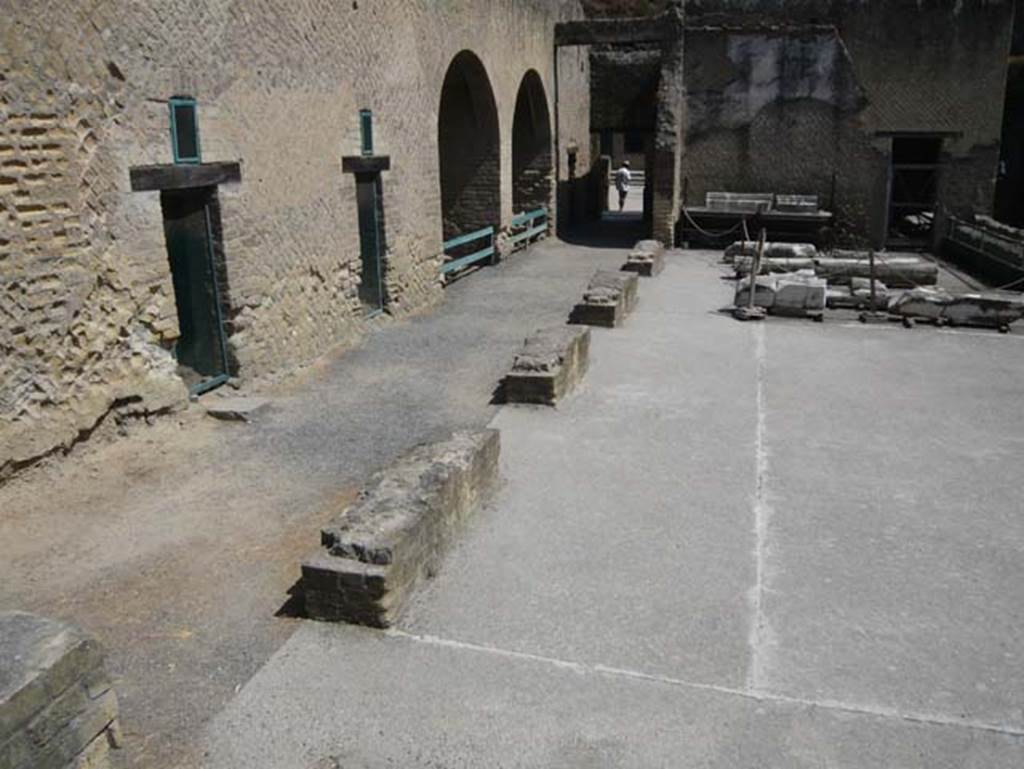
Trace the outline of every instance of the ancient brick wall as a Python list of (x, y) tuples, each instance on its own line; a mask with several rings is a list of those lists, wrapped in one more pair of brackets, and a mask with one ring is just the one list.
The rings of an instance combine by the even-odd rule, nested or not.
[[(229, 352), (237, 375), (248, 378), (309, 360), (335, 346), (354, 344), (364, 327), (358, 294), (359, 246), (354, 178), (341, 172), (341, 156), (359, 154), (359, 109), (374, 110), (376, 153), (391, 156), (391, 170), (383, 174), (387, 250), (385, 278), (390, 311), (401, 314), (440, 301), (439, 269), (442, 234), (437, 125), (443, 77), (454, 56), (466, 48), (480, 57), (494, 93), (500, 136), (500, 224), (512, 216), (512, 126), (517, 90), (526, 70), (537, 70), (554, 115), (553, 29), (556, 21), (580, 16), (578, 3), (553, 0), (364, 0), (354, 3), (209, 0), (205, 2), (0, 0), (0, 450), (0, 468), (9, 468), (76, 440), (114, 407), (157, 412), (185, 401), (170, 351), (179, 333), (158, 193), (130, 191), (130, 167), (171, 162), (167, 98), (183, 94), (197, 98), (203, 161), (240, 161), (243, 181), (219, 187)], [(561, 180), (567, 177), (565, 142), (586, 138), (588, 62), (570, 53), (560, 68), (560, 87), (566, 96), (560, 144)]]
[[(938, 201), (955, 212), (991, 211), (1012, 4), (1009, 0), (922, 3), (906, 0), (895, 2), (835, 2), (827, 0), (696, 0), (688, 4), (688, 23), (695, 27), (811, 23), (836, 25), (843, 50), (835, 50), (835, 67), (829, 61), (827, 43), (796, 34), (690, 30), (688, 34), (686, 78), (692, 116), (684, 168), (691, 205), (697, 203), (709, 189), (818, 194), (828, 203), (835, 173), (835, 205), (841, 235), (880, 242), (884, 236), (891, 132), (949, 133), (943, 144), (945, 166), (939, 178)], [(742, 47), (760, 47), (758, 68), (743, 67)], [(840, 55), (846, 53), (853, 80), (841, 78)], [(783, 55), (768, 55), (772, 39), (783, 40)], [(862, 91), (863, 103), (854, 104), (855, 89)], [(728, 91), (746, 96), (731, 101)]]
[(524, 78), (518, 93), (513, 126), (513, 209), (515, 213), (531, 211), (543, 206), (550, 208), (553, 204), (554, 171), (553, 167), (551, 118), (541, 82), (535, 73), (528, 73)]

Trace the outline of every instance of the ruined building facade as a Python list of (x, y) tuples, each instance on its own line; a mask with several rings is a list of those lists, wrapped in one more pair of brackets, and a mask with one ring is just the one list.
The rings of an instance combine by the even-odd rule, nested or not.
[(549, 0), (436, 0), (134, 2), (58, 0), (0, 0), (0, 477), (85, 435), (111, 411), (149, 413), (182, 405), (192, 389), (232, 376), (249, 378), (308, 361), (334, 347), (353, 344), (380, 309), (398, 316), (430, 306), (442, 297), (443, 239), (493, 225), (499, 252), (512, 217), (525, 207), (572, 208), (567, 146), (577, 167), (588, 168), (588, 61), (585, 50), (563, 51), (558, 64), (559, 128), (555, 137), (555, 25), (582, 15), (578, 3)]
[[(675, 45), (684, 49), (681, 79), (675, 85), (685, 93), (685, 126), (679, 169), (685, 205), (700, 206), (710, 191), (817, 195), (823, 206), (835, 212), (835, 242), (881, 246), (900, 238), (900, 218), (921, 209), (991, 213), (998, 159), (1014, 0), (786, 0), (692, 0), (685, 5), (685, 34)], [(622, 157), (651, 151), (664, 82), (666, 41), (650, 42), (641, 27), (632, 45), (627, 36), (592, 51), (592, 126), (594, 151)], [(591, 1), (603, 13), (609, 13), (615, 3)], [(624, 12), (647, 3), (622, 3), (617, 6)]]
[(440, 301), (446, 266), (491, 244), (501, 256), (519, 213), (542, 209), (559, 225), (582, 218), (599, 198), (600, 154), (627, 151), (623, 136), (646, 170), (648, 215), (654, 237), (672, 242), (688, 205), (699, 205), (710, 191), (814, 195), (833, 213), (836, 242), (887, 244), (909, 211), (991, 212), (996, 177), (1013, 1), (1001, 0), (585, 0), (604, 14), (660, 13), (610, 22), (586, 17), (578, 0), (236, 0), (170, 1), (0, 0), (0, 477), (85, 436), (109, 414), (153, 413), (181, 406), (189, 394), (236, 376), (245, 380), (304, 363), (333, 348), (354, 344), (379, 312), (404, 315)]

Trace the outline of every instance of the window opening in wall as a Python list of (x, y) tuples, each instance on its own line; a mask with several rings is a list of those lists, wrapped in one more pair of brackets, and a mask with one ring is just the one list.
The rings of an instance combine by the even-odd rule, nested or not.
[(942, 138), (933, 136), (896, 136), (892, 140), (891, 165), (889, 179), (889, 208), (887, 244), (905, 246), (926, 245), (930, 241), (938, 189), (939, 170), (941, 166)]
[(381, 177), (379, 173), (356, 174), (356, 188), (361, 257), (361, 276), (359, 290), (359, 297), (367, 315), (373, 315), (382, 311), (385, 304), (383, 273), (383, 256), (385, 249), (383, 218), (383, 201)]
[(373, 156), (373, 127), (372, 112), (369, 110), (360, 110), (360, 117), (361, 149), (363, 156)]
[(173, 161), (177, 164), (197, 164), (201, 162), (201, 158), (198, 129), (196, 100), (188, 97), (174, 97), (169, 100)]
[(217, 214), (215, 189), (211, 188), (163, 191), (161, 197), (166, 243), (172, 275), (180, 333), (174, 352), (178, 362), (180, 374), (192, 393), (201, 393), (223, 383), (228, 377), (228, 363), (221, 305), (221, 295), (214, 259), (214, 218)]

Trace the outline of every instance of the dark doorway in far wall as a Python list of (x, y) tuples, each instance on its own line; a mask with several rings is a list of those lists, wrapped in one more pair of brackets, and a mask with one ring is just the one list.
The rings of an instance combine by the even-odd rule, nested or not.
[(361, 256), (361, 276), (359, 288), (359, 297), (367, 315), (375, 314), (383, 310), (385, 303), (383, 256), (386, 251), (384, 235), (383, 207), (381, 175), (377, 173), (356, 173), (356, 187)]
[(897, 136), (892, 139), (891, 164), (889, 182), (889, 206), (887, 244), (891, 246), (914, 247), (927, 245), (930, 241), (936, 203), (943, 138), (934, 136)]
[(175, 349), (180, 374), (192, 393), (201, 393), (223, 383), (228, 377), (228, 364), (218, 274), (214, 260), (214, 234), (219, 231), (218, 211), (215, 188), (162, 191), (161, 197), (166, 243), (172, 275), (180, 334)]

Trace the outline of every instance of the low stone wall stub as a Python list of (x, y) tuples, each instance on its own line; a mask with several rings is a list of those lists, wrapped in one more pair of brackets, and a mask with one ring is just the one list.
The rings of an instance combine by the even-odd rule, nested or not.
[(641, 240), (634, 247), (628, 256), (626, 262), (621, 269), (626, 272), (634, 272), (643, 277), (654, 277), (661, 273), (664, 267), (664, 246), (660, 241), (652, 240)]
[(562, 326), (538, 330), (526, 340), (522, 349), (515, 357), (511, 371), (506, 375), (502, 383), (502, 394), (505, 402), (554, 405), (573, 389), (581, 381), (589, 366), (590, 329), (579, 326)]
[(68, 624), (22, 612), (0, 613), (0, 769), (13, 769), (51, 767), (57, 769), (85, 767), (100, 769), (110, 766), (109, 749), (121, 745), (117, 698), (103, 664), (103, 652), (98, 642), (80, 630)]
[(457, 432), (447, 441), (417, 447), (373, 478), (356, 503), (346, 509), (321, 532), (321, 548), (302, 563), (302, 587), (307, 615), (314, 619), (382, 627), (391, 626), (402, 611), (407, 598), (419, 582), (437, 572), (445, 552), (465, 522), (497, 485), (501, 435), (494, 429)]
[(615, 327), (620, 325), (635, 306), (638, 298), (638, 275), (620, 272), (600, 270), (595, 273), (588, 286), (580, 303), (576, 304), (569, 318), (570, 324), (606, 327)]

